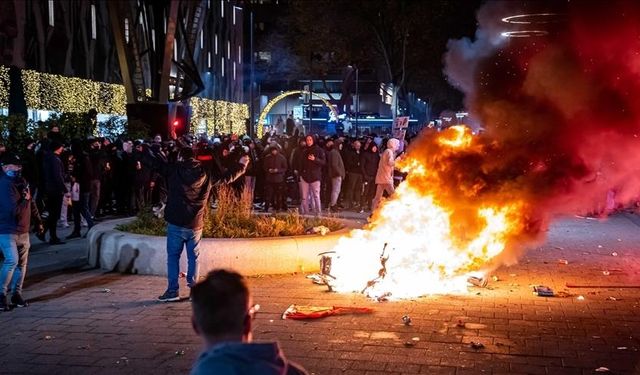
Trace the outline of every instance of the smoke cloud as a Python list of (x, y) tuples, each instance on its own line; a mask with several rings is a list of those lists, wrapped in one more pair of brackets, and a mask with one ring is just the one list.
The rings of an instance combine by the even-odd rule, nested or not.
[[(623, 205), (636, 200), (640, 194), (640, 49), (640, 3), (625, 1), (583, 1), (564, 4), (564, 8), (549, 11), (553, 16), (516, 19), (531, 23), (508, 24), (500, 19), (507, 16), (542, 11), (527, 8), (527, 2), (489, 2), (478, 13), (479, 28), (474, 41), (466, 39), (451, 41), (445, 58), (446, 72), (451, 83), (463, 91), (467, 108), (481, 123), (486, 132), (477, 140), (479, 145), (471, 150), (438, 156), (443, 195), (441, 199), (460, 207), (517, 199), (526, 200), (530, 226), (523, 231), (534, 237), (554, 214), (603, 213), (609, 197), (615, 196), (616, 204)], [(410, 154), (432, 160), (435, 147), (432, 136), (426, 135), (416, 142)], [(546, 35), (527, 37), (506, 37), (501, 33), (515, 28), (519, 31), (542, 30)]]

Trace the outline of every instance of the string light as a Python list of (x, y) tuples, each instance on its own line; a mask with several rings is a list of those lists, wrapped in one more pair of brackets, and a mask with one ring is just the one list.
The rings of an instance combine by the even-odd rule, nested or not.
[(0, 108), (8, 108), (9, 96), (9, 84), (10, 80), (9, 75), (9, 68), (0, 65)]
[(218, 132), (241, 134), (246, 132), (245, 124), (246, 120), (249, 116), (248, 106), (245, 104), (196, 97), (190, 98), (191, 114), (190, 126), (192, 130), (197, 129), (201, 121), (205, 121), (207, 134), (211, 134)]
[(95, 108), (98, 113), (124, 115), (126, 111), (126, 98), (124, 86), (120, 85), (99, 82), (73, 77), (68, 77), (29, 70), (22, 70), (22, 80), (27, 108), (60, 112), (83, 113)]
[[(257, 131), (257, 136), (262, 137), (264, 129), (266, 118), (272, 107), (278, 102), (288, 96), (294, 95), (309, 94), (309, 91), (299, 90), (295, 90), (293, 91), (288, 91), (280, 94), (270, 100), (259, 115)], [(311, 94), (323, 102), (329, 109), (331, 111), (334, 118), (338, 118), (338, 113), (331, 103), (327, 100), (320, 96), (315, 93)]]
[[(87, 113), (91, 108), (102, 114), (126, 115), (126, 93), (123, 85), (98, 82), (74, 77), (68, 77), (29, 70), (22, 70), (21, 75), (24, 91), (24, 95), (27, 107), (33, 109), (75, 113)], [(249, 115), (248, 105), (218, 100), (195, 97), (190, 99), (191, 113), (190, 127), (194, 131), (203, 119), (205, 121), (207, 134), (211, 134), (215, 132), (229, 132), (240, 134), (245, 133), (245, 122)], [(0, 107), (8, 108), (9, 84), (9, 68), (0, 65)], [(147, 88), (145, 95), (151, 96), (151, 90)]]

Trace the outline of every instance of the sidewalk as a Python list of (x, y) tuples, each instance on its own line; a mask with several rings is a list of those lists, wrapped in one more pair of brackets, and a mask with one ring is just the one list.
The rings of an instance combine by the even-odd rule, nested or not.
[[(490, 289), (470, 288), (470, 294), (462, 296), (435, 296), (406, 301), (376, 303), (356, 294), (334, 294), (312, 283), (300, 274), (249, 278), (255, 301), (261, 305), (254, 332), (258, 341), (280, 341), (288, 357), (302, 364), (312, 373), (366, 375), (391, 374), (596, 374), (595, 369), (605, 367), (615, 374), (640, 374), (640, 288), (602, 288), (568, 289), (565, 283), (640, 286), (640, 227), (624, 216), (616, 216), (605, 222), (573, 218), (560, 220), (552, 226), (547, 243), (529, 250), (517, 265), (496, 270), (499, 281), (489, 283)], [(39, 374), (179, 374), (188, 372), (202, 346), (190, 327), (190, 303), (159, 303), (154, 300), (166, 288), (166, 280), (159, 277), (116, 274), (90, 270), (53, 274), (29, 280), (24, 294), (33, 303), (27, 308), (0, 314), (0, 372)], [(376, 310), (372, 315), (336, 316), (314, 321), (281, 320), (282, 313), (291, 303), (326, 306), (367, 306)], [(530, 284), (544, 284), (570, 295), (566, 297), (545, 298), (532, 295)], [(404, 326), (403, 315), (411, 316), (412, 326)], [(484, 349), (471, 348), (471, 341), (483, 343)]]

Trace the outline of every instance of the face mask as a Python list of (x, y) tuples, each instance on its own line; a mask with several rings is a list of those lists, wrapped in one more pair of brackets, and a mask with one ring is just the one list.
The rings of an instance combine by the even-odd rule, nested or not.
[(6, 172), (6, 175), (11, 178), (16, 178), (20, 176), (20, 171), (10, 170)]

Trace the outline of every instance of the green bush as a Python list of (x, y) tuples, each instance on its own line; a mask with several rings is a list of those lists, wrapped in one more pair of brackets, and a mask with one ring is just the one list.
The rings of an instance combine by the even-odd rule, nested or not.
[[(250, 238), (273, 237), (303, 235), (311, 228), (318, 226), (324, 226), (333, 232), (345, 227), (340, 221), (329, 217), (303, 217), (296, 211), (279, 214), (267, 215), (259, 215), (252, 212), (252, 205), (250, 193), (245, 189), (239, 196), (229, 187), (223, 185), (217, 191), (217, 209), (208, 211), (205, 216), (205, 221), (203, 231), (203, 238)], [(117, 230), (139, 234), (161, 236), (166, 236), (166, 223), (152, 214), (150, 210), (143, 210), (132, 223), (116, 226)]]

